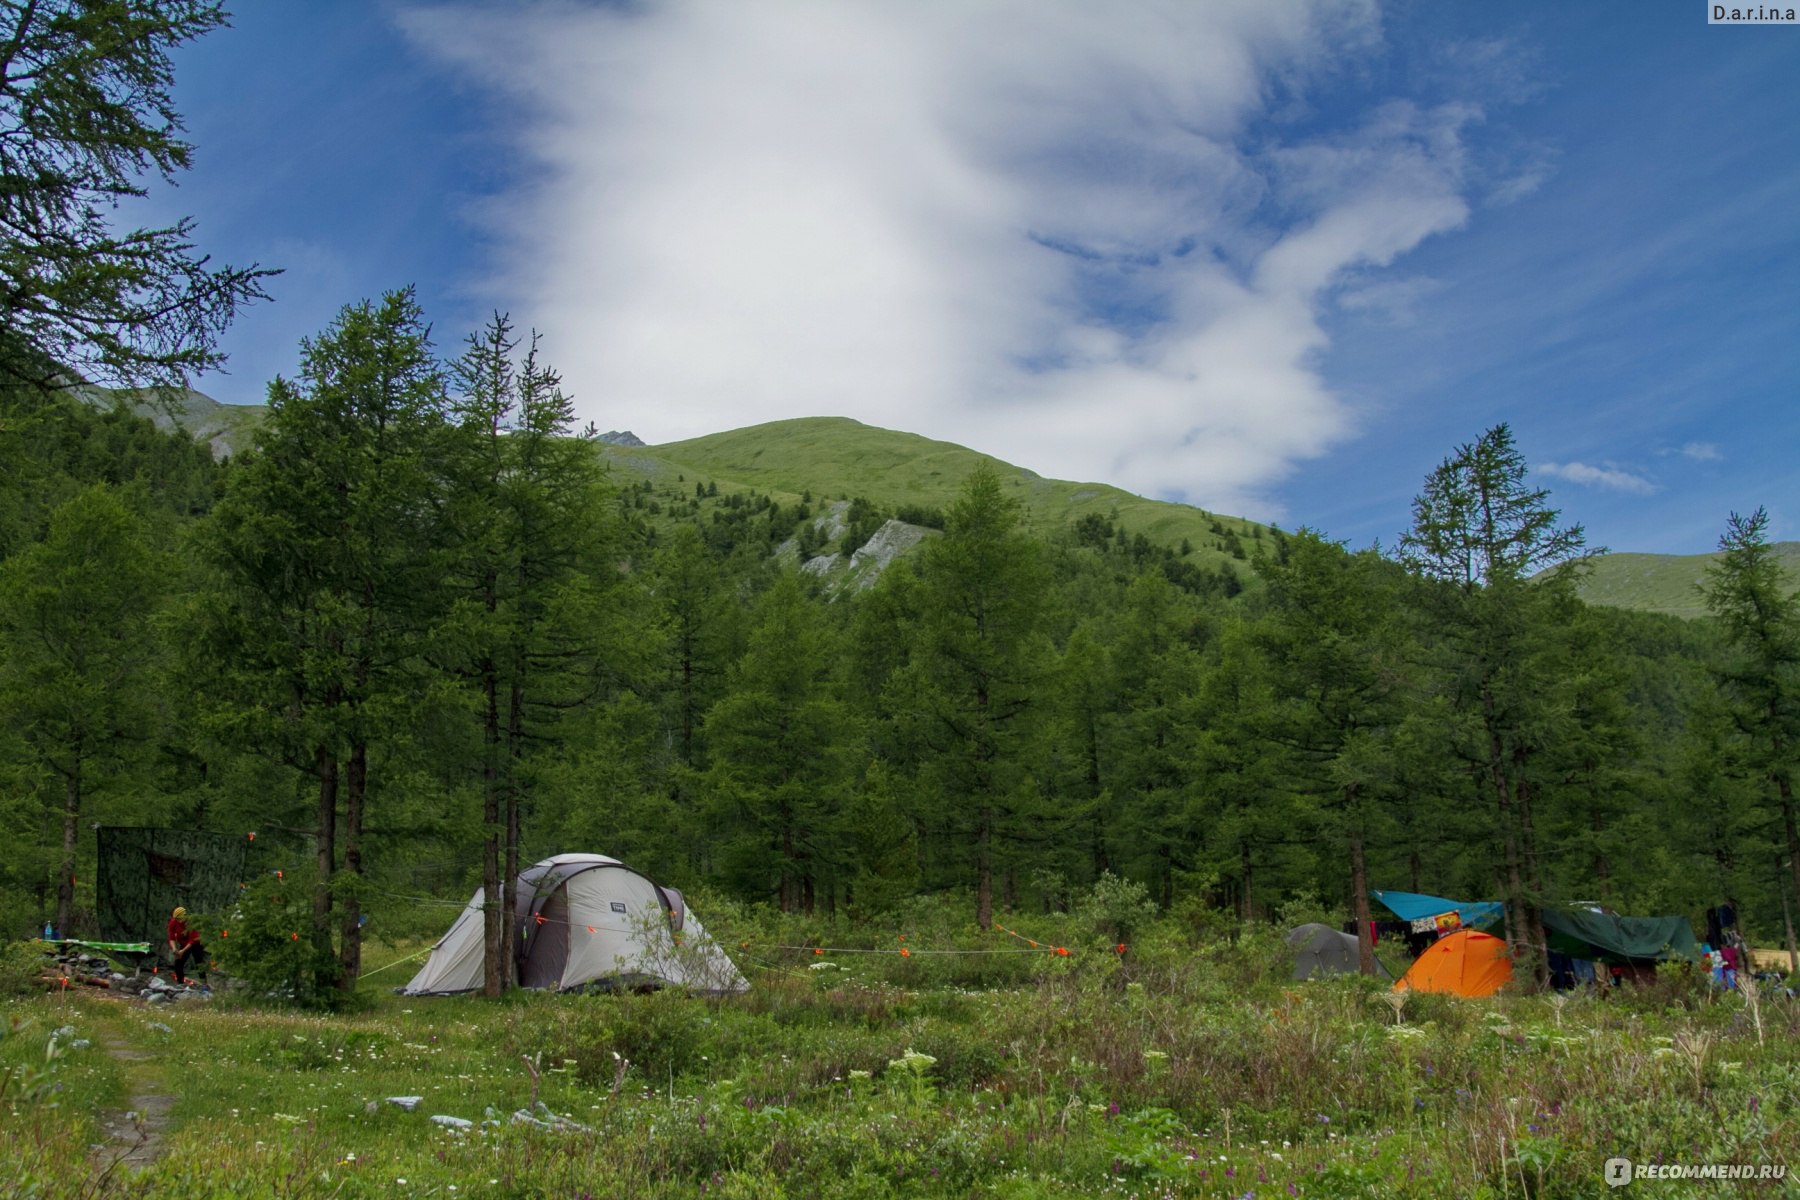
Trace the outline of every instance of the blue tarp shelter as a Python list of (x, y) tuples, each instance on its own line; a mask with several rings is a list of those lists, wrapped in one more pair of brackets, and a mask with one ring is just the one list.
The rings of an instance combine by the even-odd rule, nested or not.
[(1413, 921), (1440, 916), (1453, 911), (1459, 915), (1462, 928), (1483, 929), (1501, 924), (1503, 920), (1503, 905), (1496, 901), (1466, 902), (1421, 894), (1376, 889), (1371, 892), (1372, 896), (1402, 920)]

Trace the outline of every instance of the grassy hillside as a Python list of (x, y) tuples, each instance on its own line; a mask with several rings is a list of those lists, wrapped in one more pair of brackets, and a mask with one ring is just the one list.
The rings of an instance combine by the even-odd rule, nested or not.
[[(1678, 556), (1636, 553), (1605, 554), (1592, 560), (1593, 569), (1579, 589), (1587, 602), (1693, 618), (1708, 615), (1699, 590), (1707, 567), (1720, 557), (1716, 554)], [(1775, 554), (1784, 565), (1792, 585), (1800, 588), (1800, 542), (1776, 543)]]
[(123, 400), (139, 415), (151, 418), (159, 428), (181, 427), (210, 444), (215, 458), (225, 457), (247, 448), (267, 412), (265, 405), (225, 405), (194, 389), (107, 389), (95, 387), (87, 389), (90, 400), (107, 407), (115, 400)]
[[(765, 424), (689, 440), (642, 448), (606, 447), (608, 457), (622, 473), (660, 479), (673, 472), (689, 481), (702, 480), (797, 496), (809, 490), (816, 498), (863, 497), (885, 509), (908, 505), (942, 509), (950, 503), (976, 463), (987, 457), (959, 445), (870, 426), (845, 418), (803, 418)], [(1162, 546), (1177, 548), (1187, 539), (1196, 565), (1210, 565), (1252, 550), (1266, 528), (1240, 518), (1217, 515), (1187, 505), (1149, 500), (1108, 485), (1049, 480), (1023, 468), (991, 460), (1025, 508), (1030, 525), (1043, 534), (1066, 528), (1092, 513)]]

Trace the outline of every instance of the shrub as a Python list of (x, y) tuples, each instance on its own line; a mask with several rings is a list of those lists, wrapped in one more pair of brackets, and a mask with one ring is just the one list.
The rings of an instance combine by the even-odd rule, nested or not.
[(43, 942), (32, 941), (7, 943), (0, 951), (0, 995), (16, 996), (29, 994), (40, 990), (39, 977), (46, 962)]
[(1095, 934), (1109, 942), (1129, 942), (1138, 928), (1156, 918), (1158, 909), (1143, 884), (1116, 876), (1104, 870), (1093, 886), (1076, 904), (1076, 916), (1092, 928)]
[(222, 970), (244, 983), (253, 998), (315, 1009), (340, 1009), (351, 1003), (354, 995), (338, 988), (339, 964), (328, 944), (320, 944), (311, 931), (310, 886), (278, 877), (263, 877), (242, 892), (240, 902), (224, 924), (218, 940), (208, 945)]

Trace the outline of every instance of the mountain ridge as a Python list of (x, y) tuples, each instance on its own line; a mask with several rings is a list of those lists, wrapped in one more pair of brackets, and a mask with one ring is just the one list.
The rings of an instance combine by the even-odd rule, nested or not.
[[(624, 481), (715, 485), (727, 491), (762, 491), (787, 502), (863, 498), (885, 511), (946, 508), (977, 461), (991, 461), (1011, 496), (1020, 501), (1029, 527), (1042, 535), (1080, 526), (1086, 535), (1141, 537), (1203, 567), (1226, 567), (1248, 580), (1250, 551), (1274, 527), (1172, 501), (1150, 500), (1109, 484), (1057, 480), (958, 444), (871, 425), (846, 417), (799, 417), (659, 444), (647, 444), (628, 431), (612, 431), (598, 439), (600, 455)], [(1692, 555), (1618, 552), (1593, 556), (1578, 589), (1587, 602), (1694, 619), (1708, 615), (1699, 587), (1718, 552)], [(106, 404), (120, 399), (164, 429), (178, 426), (209, 443), (216, 458), (248, 449), (266, 406), (224, 404), (196, 389), (120, 390), (91, 387), (81, 389), (88, 402)], [(1792, 584), (1800, 588), (1800, 542), (1780, 542), (1773, 547)]]

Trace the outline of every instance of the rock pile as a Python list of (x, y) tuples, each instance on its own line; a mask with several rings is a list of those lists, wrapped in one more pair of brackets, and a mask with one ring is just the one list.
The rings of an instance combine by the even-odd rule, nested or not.
[(140, 969), (128, 975), (108, 958), (83, 952), (77, 947), (46, 943), (45, 962), (40, 978), (46, 986), (52, 988), (64, 986), (85, 986), (108, 989), (123, 995), (141, 997), (146, 1003), (163, 1004), (210, 998), (210, 990), (197, 982), (184, 987), (171, 978), (151, 969)]

